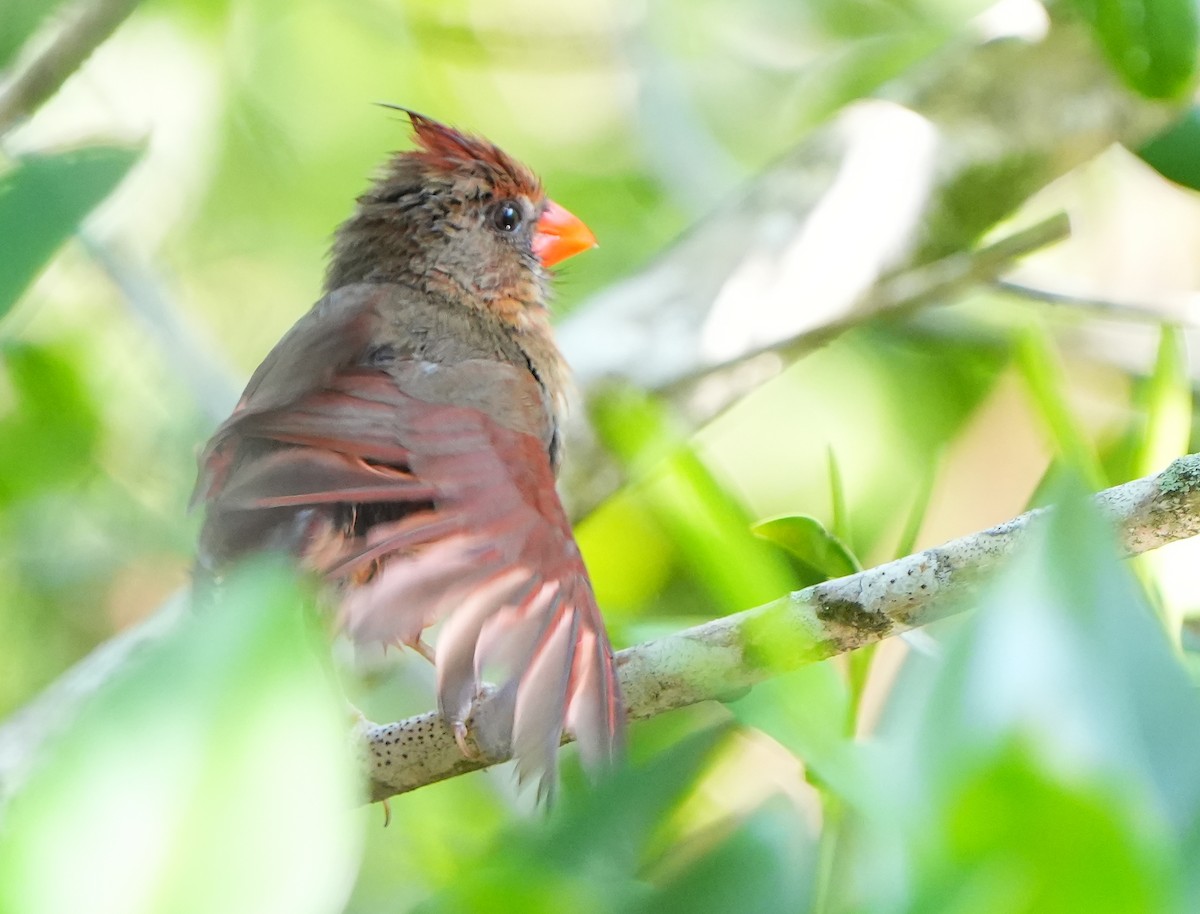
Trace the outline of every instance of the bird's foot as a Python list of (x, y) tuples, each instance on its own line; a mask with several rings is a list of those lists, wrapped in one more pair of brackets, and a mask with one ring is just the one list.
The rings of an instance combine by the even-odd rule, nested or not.
[(430, 663), (436, 665), (436, 656), (434, 648), (422, 638), (418, 638), (412, 645), (413, 650), (422, 656)]
[(479, 747), (465, 721), (453, 721), (452, 727), (455, 740), (463, 756), (472, 761), (480, 761), (484, 759), (484, 754)]

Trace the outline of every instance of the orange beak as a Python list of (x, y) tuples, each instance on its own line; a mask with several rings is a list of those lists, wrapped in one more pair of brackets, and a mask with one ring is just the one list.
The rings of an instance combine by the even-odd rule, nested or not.
[(545, 208), (537, 223), (532, 242), (533, 252), (547, 268), (577, 254), (597, 246), (596, 237), (580, 219), (552, 200), (547, 200)]

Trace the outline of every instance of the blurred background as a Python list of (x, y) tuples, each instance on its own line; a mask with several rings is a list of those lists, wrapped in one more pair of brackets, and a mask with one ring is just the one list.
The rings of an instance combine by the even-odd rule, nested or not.
[[(0, 106), (2, 273), (77, 187), (98, 202), (32, 283), (0, 302), (0, 719), (15, 712), (94, 647), (148, 617), (187, 584), (198, 520), (186, 510), (198, 450), (272, 344), (319, 296), (330, 235), (387, 154), (410, 144), (405, 119), (373, 103), (395, 102), (488, 137), (538, 171), (552, 196), (588, 222), (601, 246), (561, 268), (554, 309), (581, 382), (566, 477), (582, 546), (617, 647), (769, 601), (800, 587), (998, 523), (1044, 501), (1069, 468), (1094, 489), (1158, 471), (1195, 447), (1191, 363), (1200, 277), (1200, 124), (1189, 111), (1196, 61), (1196, 11), (1184, 0), (1127, 3), (940, 0), (579, 2), (159, 0), (140, 4), (31, 117)], [(610, 787), (611, 835), (569, 764), (567, 813), (555, 812), (550, 840), (506, 767), (453, 780), (394, 800), (388, 829), (371, 808), (340, 829), (336, 869), (312, 910), (626, 910), (640, 905), (711, 910), (1082, 910), (1184, 910), (1197, 889), (1183, 873), (1191, 845), (1128, 796), (1147, 791), (1142, 768), (1075, 779), (1057, 754), (1009, 720), (986, 740), (998, 770), (918, 826), (888, 780), (929, 747), (881, 763), (872, 734), (882, 719), (911, 741), (920, 724), (887, 709), (897, 675), (919, 696), (909, 645), (896, 640), (870, 656), (827, 662), (738, 707), (702, 706), (633, 727), (631, 755), (644, 774)], [(1179, 543), (1116, 573), (1084, 520), (1063, 529), (1085, 559), (1027, 573), (1023, 605), (1157, 614), (1181, 657), (1198, 596), (1195, 546)], [(373, 720), (397, 719), (432, 707), (432, 675), (422, 660), (393, 654), (361, 663), (345, 687)], [(77, 8), (44, 0), (8, 0), (0, 12), (0, 74), (14, 79), (74, 20)], [(1079, 852), (1079, 896), (1050, 889), (1033, 862), (987, 868), (965, 889), (951, 876), (965, 860), (1011, 859), (1036, 827), (1070, 842), (1102, 830), (1090, 855)], [(1023, 658), (1039, 620), (1011, 623), (1018, 648), (981, 688), (1089, 653), (1122, 670), (1120, 638)], [(1100, 666), (1060, 686), (1092, 710), (1098, 732), (1140, 747), (1141, 730), (1116, 728), (1095, 703)], [(954, 627), (916, 650), (937, 681), (942, 650), (971, 659), (990, 637)], [(1071, 226), (997, 264), (979, 253), (1062, 213)], [(1011, 805), (1050, 811), (980, 838), (961, 822)], [(811, 516), (799, 548), (785, 525), (753, 530), (767, 518)], [(1171, 715), (1195, 713), (1189, 681), (1173, 680)], [(917, 865), (901, 849), (915, 827), (935, 848)], [(1130, 666), (1130, 690), (1150, 689), (1142, 666)], [(813, 559), (816, 542), (835, 544), (838, 560)], [(811, 771), (817, 745), (831, 769)], [(927, 686), (952, 704), (954, 687)]]

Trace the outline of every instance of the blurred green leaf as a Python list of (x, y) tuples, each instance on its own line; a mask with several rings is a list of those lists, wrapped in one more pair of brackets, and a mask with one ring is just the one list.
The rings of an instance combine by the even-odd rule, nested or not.
[(0, 319), (5, 315), (83, 218), (115, 188), (140, 155), (136, 149), (97, 146), (58, 154), (29, 156), (18, 159), (14, 167), (0, 176), (0, 236), (5, 242), (0, 247)]
[(894, 558), (901, 558), (913, 553), (933, 496), (940, 461), (931, 459), (928, 469), (916, 494), (911, 508), (906, 518), (904, 527), (894, 552)]
[(1172, 460), (1187, 453), (1192, 423), (1192, 390), (1185, 338), (1181, 329), (1173, 325), (1163, 324), (1160, 330), (1160, 340), (1154, 368), (1141, 395), (1146, 416), (1146, 425), (1135, 472), (1139, 475), (1147, 475), (1162, 469)]
[(1165, 99), (1177, 97), (1189, 89), (1195, 77), (1200, 37), (1196, 4), (1191, 0), (1072, 0), (1072, 4), (1088, 22), (1109, 62), (1128, 85), (1147, 98)]
[[(869, 96), (881, 86), (942, 49), (947, 38), (946, 30), (926, 24), (908, 25), (882, 34), (866, 35), (844, 44), (841, 53), (821, 56), (800, 74), (789, 100), (799, 127), (811, 127), (828, 118), (852, 101)], [(842, 9), (841, 15), (847, 24), (857, 20), (861, 29), (862, 18), (855, 14), (869, 6), (878, 11), (882, 4), (872, 3), (857, 4), (851, 10), (848, 4), (828, 3), (830, 9)]]
[[(868, 325), (843, 336), (836, 352), (813, 354), (792, 370), (798, 374), (815, 375), (808, 367), (819, 360), (840, 361), (844, 372), (871, 379), (871, 399), (851, 398), (855, 377), (812, 377), (807, 388), (793, 390), (792, 397), (815, 397), (827, 404), (821, 426), (842, 430), (836, 437), (841, 467), (852, 485), (850, 510), (853, 522), (853, 550), (856, 555), (891, 555), (899, 518), (912, 504), (912, 493), (923, 486), (931, 462), (956, 441), (987, 399), (1010, 359), (1008, 349), (991, 343), (952, 341), (909, 324)], [(822, 462), (815, 452), (807, 471), (813, 479), (804, 487), (813, 503), (819, 503)], [(791, 405), (780, 396), (774, 403), (776, 416), (784, 416)], [(770, 384), (750, 398), (750, 403), (771, 397)], [(985, 320), (994, 309), (979, 307)], [(870, 411), (882, 399), (882, 411)], [(824, 446), (813, 445), (811, 452), (824, 451)], [(802, 435), (812, 435), (806, 423)]]
[(61, 4), (61, 0), (6, 0), (0, 13), (0, 71), (7, 70), (18, 50), (50, 13), (54, 9)]
[(730, 725), (716, 725), (689, 735), (639, 766), (627, 766), (616, 771), (595, 787), (583, 790), (568, 798), (549, 830), (539, 829), (534, 835), (534, 844), (540, 846), (538, 855), (570, 867), (596, 860), (596, 852), (599, 848), (617, 867), (633, 869), (641, 862), (644, 855), (662, 851), (654, 846), (656, 839), (663, 839), (664, 822), (692, 790), (705, 771), (727, 745), (733, 730)]
[(758, 809), (730, 835), (722, 837), (710, 852), (699, 856), (633, 910), (653, 914), (676, 912), (680, 914), (749, 914), (807, 910), (811, 896), (815, 855), (813, 844), (793, 806), (781, 798)]
[(850, 692), (850, 706), (845, 723), (846, 736), (852, 737), (858, 732), (861, 705), (865, 694), (878, 644), (872, 643), (858, 648), (850, 652), (847, 657), (847, 676)]
[[(1119, 561), (1108, 524), (1078, 492), (1059, 489), (1053, 513), (990, 588), (978, 610), (945, 639), (945, 660), (937, 666), (922, 658), (911, 658), (909, 675), (891, 701), (885, 726), (893, 751), (890, 773), (907, 787), (896, 802), (913, 829), (931, 839), (922, 843), (927, 864), (938, 871), (936, 896), (944, 899), (960, 892), (978, 902), (960, 910), (1092, 910), (1093, 889), (1085, 884), (1086, 860), (1071, 857), (1078, 869), (1056, 895), (1057, 856), (1030, 857), (1025, 848), (1039, 825), (1034, 810), (1012, 827), (997, 824), (987, 835), (988, 850), (971, 872), (949, 877), (936, 862), (954, 858), (963, 824), (962, 806), (985, 802), (963, 798), (989, 788), (978, 779), (993, 780), (1001, 797), (987, 802), (1019, 810), (1040, 792), (1059, 836), (1085, 829), (1116, 835), (1107, 844), (1132, 861), (1133, 876), (1118, 876), (1137, 898), (1160, 879), (1162, 865), (1175, 866), (1176, 880), (1186, 880), (1187, 911), (1200, 902), (1200, 875), (1187, 863), (1200, 848), (1200, 699), (1128, 569)], [(1019, 881), (1004, 876), (1008, 860), (1018, 867)], [(1002, 886), (1028, 884), (1015, 899)], [(1171, 910), (1171, 906), (1151, 905), (1120, 910)], [(1114, 898), (1132, 897), (1104, 880)], [(1014, 744), (1022, 747), (1019, 763), (1011, 756)]]
[(795, 579), (782, 554), (749, 533), (751, 522), (745, 507), (720, 482), (683, 436), (675, 429), (665, 408), (646, 394), (628, 387), (616, 387), (591, 401), (594, 425), (605, 446), (630, 469), (637, 481), (636, 493), (645, 499), (657, 522), (668, 532), (697, 580), (703, 584), (720, 609), (727, 612), (743, 609), (776, 598), (791, 587)]
[(827, 450), (827, 457), (830, 485), (832, 516), (832, 529), (835, 536), (848, 545), (852, 540), (850, 521), (843, 476), (834, 450), (831, 445)]
[(824, 579), (832, 579), (852, 574), (861, 569), (857, 560), (839, 537), (827, 530), (818, 519), (806, 515), (794, 515), (769, 519), (752, 526), (753, 534), (782, 546), (810, 567), (818, 571)]
[(100, 425), (97, 408), (70, 352), (15, 342), (0, 342), (0, 506), (34, 496), (44, 489), (69, 487), (84, 474), (94, 470), (95, 451)]
[(667, 815), (676, 809), (728, 739), (730, 727), (714, 727), (686, 738), (643, 765), (617, 770), (593, 788), (567, 796), (552, 812), (550, 821), (520, 825), (498, 839), (479, 862), (463, 861), (451, 884), (418, 910), (425, 912), (556, 912), (568, 910), (584, 913), (626, 910), (649, 890), (637, 877), (647, 857), (664, 850), (655, 846), (655, 839), (670, 841), (670, 836), (661, 837)]
[(1030, 328), (1019, 337), (1017, 349), (1018, 363), (1036, 407), (1061, 457), (1070, 469), (1080, 474), (1091, 488), (1098, 490), (1107, 484), (1102, 465), (1095, 449), (1082, 428), (1067, 398), (1066, 379), (1058, 356), (1046, 331), (1039, 328)]
[(1113, 805), (1107, 792), (1057, 775), (1013, 743), (975, 772), (955, 790), (945, 809), (944, 840), (935, 861), (930, 861), (913, 912), (971, 911), (975, 914), (1072, 914), (1083, 911), (1105, 914), (1174, 910), (1170, 900), (1177, 888), (1158, 848), (1143, 838), (1130, 811)]
[(1056, 174), (1051, 161), (1039, 153), (1025, 150), (983, 160), (963, 170), (948, 183), (934, 201), (934, 207), (924, 219), (926, 235), (917, 255), (923, 262), (955, 255), (980, 243), (988, 231), (1016, 212), (1021, 205)]
[(860, 800), (864, 774), (854, 746), (846, 737), (845, 722), (850, 709), (850, 694), (845, 678), (832, 661), (810, 665), (756, 685), (746, 696), (728, 705), (738, 722), (761, 730), (803, 760), (809, 772), (840, 796)]
[[(945, 709), (960, 708), (970, 715), (961, 719), (967, 730), (985, 741), (1013, 727), (1032, 728), (1050, 756), (1143, 782), (1157, 798), (1156, 811), (1189, 828), (1200, 818), (1200, 700), (1135, 580), (1118, 559), (1110, 526), (1091, 504), (1076, 494), (1062, 497), (1040, 542), (1030, 542), (967, 628), (967, 645), (960, 658), (970, 666), (947, 670)], [(971, 680), (1007, 654), (1011, 670), (1022, 674), (985, 692)]]
[(146, 649), (121, 675), (92, 696), (11, 803), (0, 836), (0, 910), (30, 914), (88, 911), (94, 914), (162, 914), (238, 911), (332, 914), (343, 904), (356, 866), (355, 811), (358, 786), (349, 752), (348, 715), (333, 683), (317, 658), (327, 643), (303, 612), (307, 600), (281, 571), (264, 565), (237, 575), (216, 604), (184, 620), (165, 640)]
[(1137, 154), (1148, 164), (1169, 180), (1193, 190), (1200, 190), (1200, 108), (1192, 107), (1181, 118), (1138, 149)]
[(861, 694), (833, 661), (814, 664), (757, 685), (746, 697), (728, 705), (740, 723), (762, 730), (802, 760), (807, 778), (819, 791), (822, 805), (822, 827), (814, 864), (817, 899), (814, 911), (841, 910), (845, 901), (836, 886), (836, 875), (843, 865), (843, 846), (854, 821), (848, 817), (852, 811), (866, 816), (876, 806), (887, 817), (888, 796), (876, 782), (879, 771), (867, 767), (870, 761), (854, 739), (858, 700)]

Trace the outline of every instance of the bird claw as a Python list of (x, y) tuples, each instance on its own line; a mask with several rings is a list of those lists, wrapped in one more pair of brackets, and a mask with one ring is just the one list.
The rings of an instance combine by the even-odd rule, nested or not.
[(464, 757), (472, 761), (481, 761), (484, 756), (474, 739), (466, 722), (462, 721), (455, 721), (452, 725), (455, 741)]
[(431, 664), (436, 665), (436, 656), (434, 648), (422, 638), (418, 638), (411, 646), (413, 650), (422, 656)]

